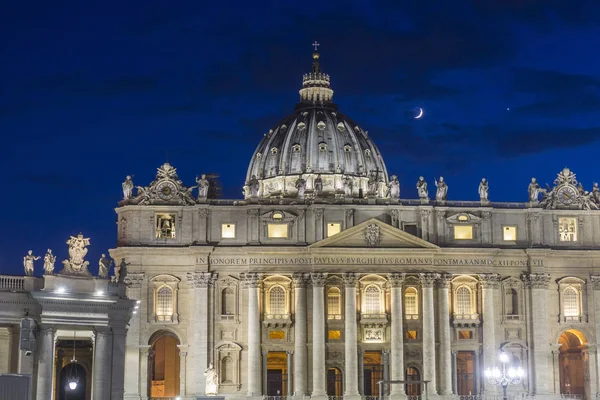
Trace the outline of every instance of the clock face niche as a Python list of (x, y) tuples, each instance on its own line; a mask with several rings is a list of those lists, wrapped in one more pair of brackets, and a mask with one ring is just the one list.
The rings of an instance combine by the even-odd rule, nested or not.
[(577, 189), (569, 185), (565, 185), (558, 190), (557, 195), (558, 199), (562, 204), (566, 205), (570, 205), (574, 203), (577, 198), (578, 194)]
[(177, 190), (176, 186), (171, 182), (169, 181), (165, 181), (158, 184), (156, 190), (158, 197), (162, 199), (163, 200), (170, 200), (174, 197)]

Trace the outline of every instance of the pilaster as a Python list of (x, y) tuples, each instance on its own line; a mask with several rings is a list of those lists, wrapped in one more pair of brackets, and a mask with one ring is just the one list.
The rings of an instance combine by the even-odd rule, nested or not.
[(423, 295), (423, 379), (430, 381), (429, 386), (429, 394), (433, 395), (437, 395), (436, 368), (436, 355), (435, 332), (435, 316), (434, 303), (433, 288), (435, 280), (439, 278), (439, 274), (433, 273), (420, 273), (419, 278), (421, 283)]
[(129, 299), (136, 300), (136, 308), (129, 322), (129, 326), (126, 338), (125, 363), (125, 398), (132, 399), (139, 399), (141, 395), (140, 390), (140, 355), (139, 351), (140, 337), (140, 328), (142, 315), (147, 315), (147, 304), (142, 302), (141, 289), (144, 278), (144, 273), (128, 273), (125, 279), (127, 286), (127, 295)]
[(438, 321), (440, 346), (439, 363), (439, 393), (442, 395), (450, 395), (453, 393), (452, 386), (452, 362), (451, 345), (450, 322), (449, 289), (452, 277), (450, 274), (441, 274), (438, 282), (439, 298)]
[[(499, 286), (500, 278), (499, 274), (490, 273), (479, 275), (482, 290), (483, 316), (483, 370), (496, 367), (497, 361), (498, 347), (496, 346), (495, 335), (495, 321), (496, 313), (494, 307), (494, 295)], [(484, 384), (485, 392), (491, 394), (496, 393), (496, 386)]]
[[(391, 291), (391, 372), (391, 380), (404, 380), (404, 338), (402, 325), (403, 323), (403, 285), (405, 273), (389, 273), (388, 280), (392, 286)], [(392, 399), (397, 399), (405, 396), (405, 389), (403, 384), (395, 384), (390, 386), (390, 395)]]
[(240, 276), (247, 291), (248, 297), (248, 320), (247, 324), (248, 330), (248, 347), (247, 382), (247, 397), (262, 396), (261, 379), (262, 364), (261, 359), (261, 333), (260, 320), (259, 297), (259, 292), (262, 279), (262, 274), (258, 273), (242, 273)]
[(313, 357), (312, 362), (313, 372), (312, 376), (313, 384), (312, 399), (327, 399), (326, 386), (326, 363), (325, 356), (326, 352), (325, 339), (325, 309), (324, 288), (327, 276), (327, 273), (312, 273), (311, 278), (313, 286), (313, 344)]
[(39, 349), (37, 363), (38, 363), (37, 374), (37, 379), (36, 400), (52, 399), (54, 362), (54, 350), (55, 346), (54, 337), (54, 328), (50, 327), (43, 327), (39, 330), (38, 347)]
[[(306, 295), (306, 286), (311, 276), (304, 273), (293, 273), (292, 278), (294, 284), (295, 298), (295, 312), (294, 335), (293, 379), (293, 391), (288, 392), (302, 398), (307, 394), (307, 318)], [(290, 378), (292, 369), (288, 375), (288, 381)]]
[(353, 273), (344, 273), (343, 278), (345, 285), (345, 294), (344, 298), (345, 302), (345, 370), (345, 380), (346, 378), (344, 397), (345, 400), (356, 400), (360, 399), (358, 388), (358, 384), (357, 335), (357, 316), (356, 293), (356, 286), (360, 275)]

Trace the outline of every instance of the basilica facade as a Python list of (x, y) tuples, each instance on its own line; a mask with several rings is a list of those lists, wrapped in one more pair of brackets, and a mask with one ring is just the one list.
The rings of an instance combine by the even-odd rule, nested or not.
[[(404, 199), (397, 177), (388, 174), (382, 155), (368, 133), (335, 107), (329, 76), (321, 71), (318, 52), (313, 53), (313, 70), (304, 76), (296, 109), (264, 135), (250, 160), (241, 200), (212, 199), (211, 180), (203, 176), (187, 187), (170, 164), (159, 166), (155, 181), (135, 189), (130, 177), (123, 184), (123, 198), (118, 207), (118, 246), (109, 252), (115, 260), (127, 260), (127, 297), (141, 302), (128, 327), (125, 357), (125, 399), (191, 399), (208, 394), (234, 398), (362, 399), (382, 395), (395, 399), (417, 396), (456, 398), (460, 396), (500, 395), (501, 389), (484, 377), (486, 368), (522, 368), (524, 376), (508, 385), (509, 396), (595, 398), (600, 386), (597, 345), (600, 335), (600, 198), (597, 185), (587, 191), (568, 168), (559, 172), (553, 186), (543, 189), (532, 179), (527, 202), (501, 203), (488, 199), (487, 180), (479, 184), (480, 202), (448, 200), (446, 183), (440, 178), (430, 192), (424, 179), (416, 179), (419, 199)], [(398, 383), (379, 386), (380, 380)]]

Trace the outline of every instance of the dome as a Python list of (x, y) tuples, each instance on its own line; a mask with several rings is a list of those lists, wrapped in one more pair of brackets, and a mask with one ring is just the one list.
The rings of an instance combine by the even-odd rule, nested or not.
[(293, 113), (283, 119), (265, 135), (253, 154), (248, 170), (244, 190), (246, 198), (256, 198), (367, 197), (371, 195), (378, 197), (385, 197), (388, 180), (386, 168), (378, 148), (365, 131), (352, 120), (340, 112), (332, 101), (333, 91), (330, 87), (329, 75), (322, 73), (319, 64), (319, 54), (314, 51), (312, 72), (303, 76), (303, 85), (300, 91), (300, 100)]

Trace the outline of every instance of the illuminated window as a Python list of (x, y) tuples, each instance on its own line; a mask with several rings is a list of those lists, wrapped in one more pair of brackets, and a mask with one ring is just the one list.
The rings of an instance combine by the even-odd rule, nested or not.
[(270, 339), (281, 340), (285, 338), (285, 332), (283, 331), (270, 331), (269, 333), (269, 337)]
[(339, 288), (333, 287), (329, 288), (327, 296), (328, 312), (328, 319), (341, 319), (341, 293)]
[(274, 148), (271, 149), (271, 153), (273, 154), (277, 154), (278, 153), (278, 149), (274, 147)]
[(341, 338), (341, 330), (328, 330), (328, 339), (331, 340), (340, 340)]
[(404, 297), (406, 318), (409, 319), (415, 318), (418, 314), (418, 294), (416, 288), (410, 287), (406, 289)]
[(405, 330), (405, 339), (408, 340), (417, 340), (417, 331), (415, 330)]
[(469, 219), (469, 217), (467, 215), (463, 214), (458, 216), (458, 220), (462, 222), (470, 220)]
[(280, 220), (284, 218), (284, 216), (282, 212), (276, 211), (278, 212), (274, 212), (271, 216), (272, 219), (276, 220)]
[(506, 241), (516, 241), (517, 236), (517, 230), (516, 226), (504, 226), (503, 229), (503, 240)]
[(276, 315), (280, 315), (285, 314), (286, 310), (285, 303), (285, 290), (280, 286), (275, 286), (270, 289), (269, 296), (270, 314)]
[(470, 330), (462, 330), (458, 331), (458, 339), (461, 340), (471, 340), (473, 337), (473, 332)]
[(379, 314), (381, 311), (381, 294), (379, 289), (376, 285), (371, 285), (366, 288), (364, 293), (365, 297), (365, 303), (364, 314)]
[(579, 316), (579, 296), (578, 292), (575, 288), (571, 287), (567, 287), (563, 292), (563, 312), (565, 317), (575, 317)]
[(156, 295), (156, 313), (155, 311), (157, 321), (171, 321), (173, 314), (173, 290), (167, 286), (163, 286), (157, 290)]
[(326, 152), (327, 150), (327, 144), (325, 143), (319, 143), (319, 151), (322, 152)]
[(165, 239), (172, 239), (176, 237), (176, 231), (175, 214), (157, 214), (156, 217), (156, 228), (155, 234), (156, 238)]
[(468, 240), (473, 239), (473, 229), (472, 225), (455, 225), (454, 228), (454, 239), (457, 240)]
[(225, 288), (222, 292), (222, 297), (221, 295), (222, 302), (221, 306), (222, 310), (222, 315), (233, 315), (235, 312), (235, 291), (231, 288)]
[(350, 152), (352, 151), (352, 146), (348, 144), (347, 143), (344, 147), (344, 151), (349, 153)]
[(461, 315), (466, 315), (471, 314), (472, 310), (471, 296), (471, 292), (466, 286), (460, 286), (456, 291), (456, 308), (455, 313)]
[(292, 147), (292, 152), (295, 153), (300, 153), (301, 151), (301, 145), (299, 144), (294, 144)]
[(288, 238), (288, 225), (286, 224), (268, 224), (267, 226), (267, 230), (268, 238)]
[(231, 223), (223, 223), (222, 225), (222, 229), (221, 236), (223, 239), (228, 238), (235, 238), (236, 231), (236, 227), (235, 224)]
[(331, 223), (327, 223), (327, 237), (330, 237), (334, 235), (339, 233), (341, 230), (341, 225), (340, 223), (330, 222)]
[(562, 242), (572, 242), (577, 241), (577, 226), (575, 218), (559, 218), (559, 240)]

